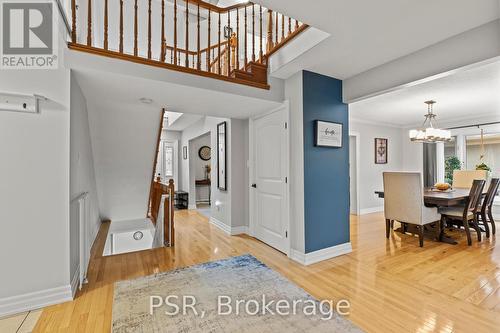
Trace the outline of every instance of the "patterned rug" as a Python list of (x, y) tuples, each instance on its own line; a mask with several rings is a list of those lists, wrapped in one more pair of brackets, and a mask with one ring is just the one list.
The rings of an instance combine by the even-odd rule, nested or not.
[(181, 332), (185, 333), (192, 332), (198, 333), (213, 332), (271, 332), (362, 332), (353, 323), (336, 313), (331, 314), (330, 307), (317, 301), (304, 291), (250, 255), (244, 255), (223, 260), (203, 264), (128, 281), (122, 281), (115, 284), (113, 310), (113, 332)]

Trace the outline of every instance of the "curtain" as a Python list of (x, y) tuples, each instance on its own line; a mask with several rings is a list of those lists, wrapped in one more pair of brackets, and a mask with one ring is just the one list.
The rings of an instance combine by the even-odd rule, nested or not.
[(423, 175), (424, 187), (430, 187), (434, 185), (437, 181), (437, 153), (436, 144), (428, 143), (423, 143)]

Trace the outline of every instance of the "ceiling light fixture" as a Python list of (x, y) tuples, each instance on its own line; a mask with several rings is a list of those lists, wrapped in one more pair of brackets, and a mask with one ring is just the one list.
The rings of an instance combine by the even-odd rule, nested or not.
[(424, 103), (427, 104), (428, 110), (427, 114), (425, 115), (425, 119), (420, 129), (414, 129), (409, 131), (409, 137), (412, 142), (418, 142), (429, 143), (444, 142), (451, 141), (451, 132), (448, 130), (439, 129), (434, 127), (436, 115), (433, 112), (433, 106), (437, 101), (431, 100)]
[(140, 98), (139, 101), (144, 104), (152, 104), (153, 102), (154, 101), (150, 98), (148, 98), (142, 97), (144, 98)]

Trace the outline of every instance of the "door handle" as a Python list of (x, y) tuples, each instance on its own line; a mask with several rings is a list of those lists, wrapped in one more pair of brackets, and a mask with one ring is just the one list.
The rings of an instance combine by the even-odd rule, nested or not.
[(257, 183), (256, 185), (255, 183), (250, 186), (253, 188), (257, 188)]

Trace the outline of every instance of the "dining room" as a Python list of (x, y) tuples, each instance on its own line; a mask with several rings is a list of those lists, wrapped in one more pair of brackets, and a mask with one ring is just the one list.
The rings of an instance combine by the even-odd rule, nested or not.
[[(474, 312), (474, 319), (496, 317), (500, 311), (500, 248), (497, 244), (500, 210), (499, 181), (500, 173), (500, 60), (473, 66), (376, 95), (350, 104), (349, 135), (354, 147), (350, 147), (352, 168), (351, 177), (351, 203), (356, 204), (351, 211), (351, 237), (356, 260), (375, 272), (378, 289), (385, 279), (400, 281), (383, 289), (388, 293), (395, 292), (411, 299), (434, 303), (431, 308), (421, 309), (433, 313), (434, 306), (446, 306), (463, 319)], [(455, 321), (444, 321), (438, 316), (429, 316), (425, 321), (425, 330), (434, 331), (439, 327), (451, 331), (460, 330)]]
[(353, 181), (357, 186), (350, 191), (358, 194), (350, 199), (356, 209), (350, 212), (355, 215), (379, 214), (381, 222), (387, 226), (386, 233), (413, 234), (418, 245), (423, 247), (425, 242), (442, 242), (455, 245), (463, 241), (468, 245), (496, 237), (496, 224), (500, 219), (500, 197), (497, 192), (500, 175), (500, 98), (497, 93), (500, 88), (500, 61), (484, 64), (480, 64), (414, 85), (378, 95), (350, 104), (350, 134), (357, 146), (356, 165), (357, 171)]

